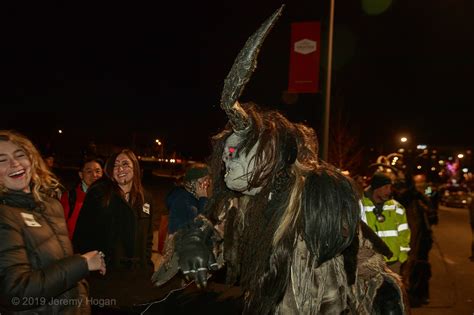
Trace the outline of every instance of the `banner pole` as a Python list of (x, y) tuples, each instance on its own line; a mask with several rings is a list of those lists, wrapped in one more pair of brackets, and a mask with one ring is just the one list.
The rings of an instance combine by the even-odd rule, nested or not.
[(326, 80), (325, 102), (324, 115), (323, 143), (322, 150), (322, 159), (326, 162), (328, 159), (328, 147), (329, 135), (330, 113), (330, 108), (331, 86), (332, 58), (333, 42), (333, 34), (334, 14), (334, 10), (335, 0), (330, 0), (330, 12), (329, 21), (328, 44), (327, 69)]

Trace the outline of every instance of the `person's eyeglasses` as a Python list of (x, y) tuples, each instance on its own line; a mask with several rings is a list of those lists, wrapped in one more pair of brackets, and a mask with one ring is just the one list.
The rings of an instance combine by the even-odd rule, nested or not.
[(114, 169), (118, 169), (120, 168), (124, 169), (128, 169), (132, 168), (132, 164), (131, 163), (127, 161), (123, 161), (123, 162), (115, 164), (114, 167)]

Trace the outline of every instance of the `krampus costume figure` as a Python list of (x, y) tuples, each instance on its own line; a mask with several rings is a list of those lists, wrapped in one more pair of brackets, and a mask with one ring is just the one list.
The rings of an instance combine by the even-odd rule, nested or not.
[[(225, 262), (227, 269), (227, 283), (241, 286), (244, 296), (244, 314), (392, 314), (377, 306), (394, 301), (393, 314), (403, 314), (405, 309), (401, 302), (401, 293), (396, 276), (385, 270), (384, 259), (373, 248), (386, 249), (379, 239), (371, 233), (369, 228), (360, 228), (360, 214), (359, 197), (350, 180), (335, 169), (317, 158), (318, 148), (315, 131), (305, 125), (292, 123), (277, 111), (264, 111), (254, 104), (239, 104), (238, 99), (255, 66), (258, 50), (264, 38), (281, 12), (281, 7), (248, 41), (236, 60), (225, 82), (221, 105), (229, 118), (229, 125), (212, 140), (214, 149), (211, 161), (213, 180), (213, 192), (208, 209), (208, 219), (198, 218), (194, 223), (176, 234), (175, 255), (183, 274), (195, 280), (198, 285), (206, 286), (208, 271)], [(153, 280), (160, 284), (159, 274)], [(370, 235), (372, 241), (366, 240), (365, 234)], [(221, 236), (222, 242), (215, 242)]]

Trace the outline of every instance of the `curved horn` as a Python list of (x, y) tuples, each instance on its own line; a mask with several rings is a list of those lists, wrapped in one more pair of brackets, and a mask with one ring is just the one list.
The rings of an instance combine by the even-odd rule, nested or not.
[(283, 5), (273, 13), (247, 41), (242, 49), (237, 56), (232, 67), (225, 80), (220, 102), (220, 106), (226, 113), (233, 127), (234, 131), (240, 131), (246, 129), (250, 123), (244, 109), (240, 105), (237, 101), (250, 78), (257, 64), (257, 57), (264, 40), (280, 15), (285, 5)]

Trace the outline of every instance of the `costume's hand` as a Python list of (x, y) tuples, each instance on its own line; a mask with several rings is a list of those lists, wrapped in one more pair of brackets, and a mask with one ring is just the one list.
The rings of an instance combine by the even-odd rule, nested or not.
[(95, 250), (95, 251), (88, 252), (82, 255), (86, 260), (87, 262), (89, 272), (90, 271), (95, 271), (99, 270), (99, 271), (101, 275), (105, 275), (106, 271), (106, 266), (104, 258), (105, 256), (103, 252)]
[(217, 270), (217, 264), (212, 249), (212, 243), (210, 239), (213, 229), (201, 221), (200, 226), (195, 225), (180, 232), (181, 234), (176, 243), (176, 247), (179, 258), (179, 265), (184, 276), (188, 279), (194, 280), (199, 288), (206, 287), (209, 276), (209, 270)]

